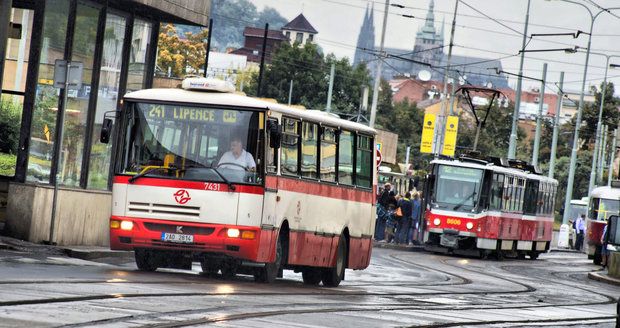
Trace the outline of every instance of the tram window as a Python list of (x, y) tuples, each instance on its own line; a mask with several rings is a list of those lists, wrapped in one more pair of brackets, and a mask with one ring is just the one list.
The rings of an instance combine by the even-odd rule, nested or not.
[(502, 201), (504, 181), (504, 175), (495, 173), (493, 176), (490, 198), (491, 196), (490, 207), (491, 210), (502, 210)]
[(523, 207), (523, 211), (525, 214), (529, 214), (533, 215), (537, 213), (539, 206), (536, 205), (539, 203), (540, 196), (543, 192), (539, 192), (539, 182), (534, 180), (529, 180), (526, 184), (525, 195), (525, 199)]
[(503, 202), (502, 207), (503, 211), (511, 211), (512, 193), (512, 183), (514, 179), (513, 177), (506, 177), (505, 180), (503, 195)]
[(320, 179), (324, 181), (332, 182), (336, 182), (336, 131), (334, 128), (324, 127), (321, 136), (320, 161)]
[(298, 175), (299, 141), (299, 132), (298, 121), (286, 118), (284, 120), (284, 129), (281, 148), (281, 168), (282, 174), (289, 175)]
[(342, 184), (352, 185), (353, 183), (352, 177), (353, 163), (353, 150), (354, 144), (353, 139), (354, 135), (348, 131), (341, 131), (338, 144), (339, 149), (338, 156), (338, 182)]
[(318, 145), (318, 128), (317, 124), (308, 122), (302, 122), (302, 156), (301, 175), (304, 177), (316, 179), (317, 177), (317, 169), (318, 153), (317, 149)]
[(372, 140), (369, 136), (358, 135), (356, 165), (356, 185), (363, 187), (370, 188), (372, 184), (373, 152), (372, 144)]

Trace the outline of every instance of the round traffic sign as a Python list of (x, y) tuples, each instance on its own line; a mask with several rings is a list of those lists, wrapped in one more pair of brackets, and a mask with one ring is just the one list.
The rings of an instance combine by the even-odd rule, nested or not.
[(382, 155), (380, 151), (378, 150), (377, 149), (376, 156), (376, 164), (377, 168), (381, 165), (382, 161)]

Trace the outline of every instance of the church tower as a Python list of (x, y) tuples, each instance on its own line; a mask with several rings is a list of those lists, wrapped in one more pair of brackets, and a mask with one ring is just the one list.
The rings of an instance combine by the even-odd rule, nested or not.
[[(358, 36), (357, 45), (354, 56), (353, 65), (356, 65), (362, 62), (367, 63), (375, 58), (369, 51), (375, 50), (375, 37), (374, 14), (374, 3), (371, 8), (367, 5), (366, 11), (362, 25)], [(367, 50), (361, 50), (363, 49), (369, 49)]]
[[(414, 52), (412, 58), (416, 60), (432, 64), (436, 64), (441, 61), (443, 54), (443, 48), (436, 48), (444, 45), (444, 28), (442, 23), (439, 33), (438, 33), (435, 27), (434, 6), (434, 0), (431, 0), (429, 6), (424, 25), (417, 31), (414, 48)], [(434, 48), (438, 49), (430, 50)]]

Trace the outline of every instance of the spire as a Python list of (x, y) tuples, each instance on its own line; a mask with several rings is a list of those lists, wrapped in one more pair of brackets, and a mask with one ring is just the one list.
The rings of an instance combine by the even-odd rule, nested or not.
[(442, 20), (440, 28), (440, 32), (439, 35), (442, 41), (442, 43), (445, 39), (445, 16), (446, 15), (442, 16)]
[(372, 2), (370, 11), (369, 22), (370, 26), (372, 26), (373, 30), (373, 35), (374, 33), (374, 2)]
[(427, 13), (425, 25), (425, 27), (434, 29), (434, 0), (430, 0), (429, 9)]

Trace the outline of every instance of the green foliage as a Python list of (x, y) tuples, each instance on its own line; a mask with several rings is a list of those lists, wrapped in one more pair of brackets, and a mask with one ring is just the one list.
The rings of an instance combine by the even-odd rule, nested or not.
[(0, 176), (13, 176), (15, 172), (15, 168), (17, 159), (16, 155), (0, 153)]
[[(588, 195), (588, 190), (592, 152), (586, 150), (578, 152), (576, 169), (574, 179), (572, 199), (579, 199)], [(555, 162), (555, 169), (554, 178), (558, 180), (558, 189), (555, 208), (560, 213), (563, 209), (569, 172), (570, 162), (570, 155), (557, 158)], [(540, 167), (548, 173), (549, 163), (543, 163)]]
[(16, 154), (18, 147), (19, 141), (20, 127), (22, 107), (21, 103), (17, 103), (12, 101), (11, 97), (3, 97), (0, 103), (0, 153)]
[(229, 47), (239, 48), (243, 46), (244, 42), (243, 31), (246, 26), (250, 26), (264, 28), (265, 23), (269, 23), (271, 29), (279, 29), (289, 21), (283, 17), (273, 8), (266, 6), (262, 12), (258, 12), (256, 6), (248, 0), (214, 0), (212, 3), (212, 13), (214, 17), (214, 23), (212, 39), (213, 45), (222, 51)]
[[(592, 104), (587, 103), (584, 107), (582, 118), (584, 124), (580, 131), (580, 139), (584, 141), (583, 148), (588, 148), (591, 144), (593, 145), (595, 141), (596, 130), (598, 121), (598, 115), (600, 108), (602, 92), (602, 88), (605, 86), (602, 82), (599, 88), (593, 87), (591, 91), (595, 93), (595, 102)], [(617, 108), (620, 106), (620, 99), (613, 96), (615, 91), (613, 83), (609, 82), (607, 85), (606, 89), (602, 120), (602, 125), (617, 126), (620, 118), (620, 113)], [(576, 118), (573, 118), (572, 125), (574, 126)]]

